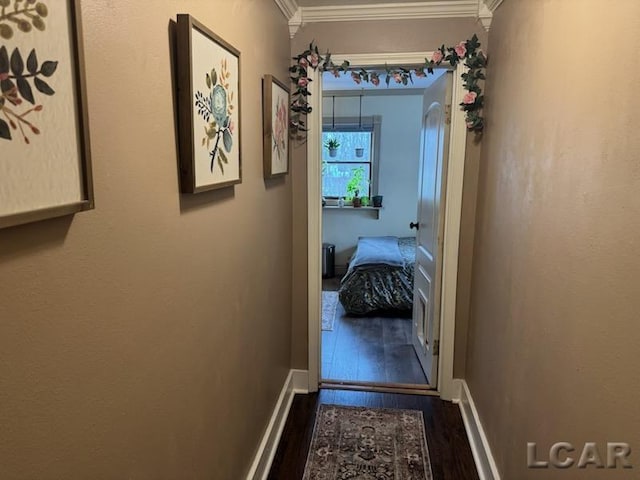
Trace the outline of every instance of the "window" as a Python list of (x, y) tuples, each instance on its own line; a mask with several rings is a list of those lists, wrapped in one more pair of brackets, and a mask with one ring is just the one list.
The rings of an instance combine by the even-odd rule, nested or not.
[[(370, 197), (376, 194), (377, 184), (377, 140), (379, 136), (380, 121), (376, 122), (374, 118), (370, 117), (360, 122), (357, 118), (354, 125), (353, 119), (335, 119), (329, 126), (325, 123), (322, 136), (322, 158), (323, 162), (322, 179), (322, 195), (326, 198), (353, 197), (356, 189), (361, 197), (365, 196)], [(340, 146), (332, 153), (326, 146), (330, 140), (335, 140)]]

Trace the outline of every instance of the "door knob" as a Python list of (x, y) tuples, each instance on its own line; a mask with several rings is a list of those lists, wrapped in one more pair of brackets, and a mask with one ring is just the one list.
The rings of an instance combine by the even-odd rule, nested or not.
[(419, 230), (419, 224), (417, 221), (416, 223), (412, 222), (410, 223), (410, 227), (411, 229), (416, 228), (414, 229)]

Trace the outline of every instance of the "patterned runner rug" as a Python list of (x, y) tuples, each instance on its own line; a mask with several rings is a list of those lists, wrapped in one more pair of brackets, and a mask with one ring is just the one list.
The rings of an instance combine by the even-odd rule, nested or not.
[(321, 329), (325, 331), (333, 331), (338, 299), (338, 291), (322, 291), (322, 322)]
[(417, 410), (384, 409), (361, 407), (347, 407), (322, 404), (319, 408), (304, 474), (303, 480), (433, 480), (425, 436), (424, 423), (422, 412)]

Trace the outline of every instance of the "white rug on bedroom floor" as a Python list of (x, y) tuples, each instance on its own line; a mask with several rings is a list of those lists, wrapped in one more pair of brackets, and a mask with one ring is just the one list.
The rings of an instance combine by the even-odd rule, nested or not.
[(333, 330), (338, 300), (338, 291), (322, 291), (322, 331), (331, 331)]

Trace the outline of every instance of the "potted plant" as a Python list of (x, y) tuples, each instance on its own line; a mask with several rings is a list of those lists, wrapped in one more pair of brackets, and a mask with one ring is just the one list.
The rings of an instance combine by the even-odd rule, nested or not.
[(341, 146), (337, 139), (334, 138), (330, 138), (325, 142), (324, 146), (328, 149), (330, 157), (335, 157), (337, 153), (337, 149)]
[(362, 167), (351, 168), (351, 175), (346, 187), (347, 193), (347, 199), (354, 201), (358, 194), (363, 182), (364, 178), (364, 168)]
[(355, 153), (356, 157), (360, 158), (363, 157), (364, 153), (364, 148), (360, 147), (356, 147), (355, 149)]
[(352, 199), (352, 204), (354, 208), (357, 208), (362, 207), (362, 200), (359, 196), (359, 190), (356, 190), (355, 193), (354, 197)]
[(383, 196), (381, 195), (376, 195), (372, 197), (373, 206), (378, 208), (382, 207)]

